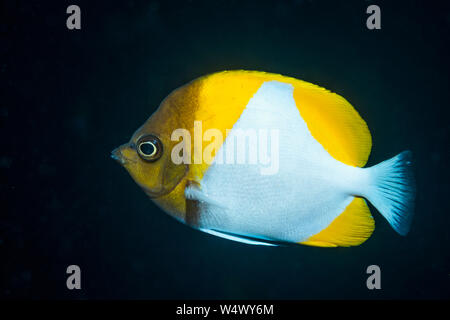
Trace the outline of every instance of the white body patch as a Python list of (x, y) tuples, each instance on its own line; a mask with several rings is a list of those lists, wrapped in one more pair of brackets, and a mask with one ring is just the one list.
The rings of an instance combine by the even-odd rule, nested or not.
[[(340, 214), (353, 199), (353, 195), (359, 195), (358, 188), (364, 169), (348, 166), (334, 159), (310, 133), (296, 106), (293, 96), (293, 85), (276, 81), (270, 81), (262, 84), (250, 101), (231, 131), (239, 129), (275, 129), (279, 131), (279, 171), (272, 175), (262, 175), (260, 168), (268, 166), (260, 164), (223, 164), (213, 163), (203, 177), (199, 192), (203, 195), (197, 198), (200, 202), (199, 229), (224, 231), (238, 235), (245, 235), (257, 238), (294, 242), (304, 241), (323, 230)], [(228, 137), (219, 152), (224, 152), (229, 144)], [(196, 197), (195, 192), (190, 194), (191, 199)]]

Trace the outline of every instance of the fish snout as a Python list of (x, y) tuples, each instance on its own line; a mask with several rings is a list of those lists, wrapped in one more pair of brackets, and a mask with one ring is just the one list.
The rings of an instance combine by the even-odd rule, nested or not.
[(129, 144), (124, 144), (119, 147), (115, 148), (111, 153), (111, 158), (115, 160), (121, 164), (121, 165), (125, 165), (129, 160), (123, 153), (123, 150), (129, 147)]
[(115, 149), (111, 152), (111, 158), (117, 161), (121, 164), (124, 164), (124, 160), (122, 156), (120, 151), (120, 147), (119, 147)]

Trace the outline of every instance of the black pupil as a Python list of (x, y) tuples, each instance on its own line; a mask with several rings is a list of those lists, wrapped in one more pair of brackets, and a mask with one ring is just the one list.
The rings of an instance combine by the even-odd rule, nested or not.
[(148, 156), (152, 155), (155, 151), (155, 147), (153, 143), (143, 143), (140, 145), (140, 149), (143, 154)]

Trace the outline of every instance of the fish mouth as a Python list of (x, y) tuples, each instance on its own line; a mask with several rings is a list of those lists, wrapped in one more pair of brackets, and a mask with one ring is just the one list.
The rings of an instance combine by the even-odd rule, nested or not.
[(118, 162), (123, 165), (124, 164), (124, 160), (121, 156), (119, 148), (114, 149), (111, 153), (111, 155), (110, 155), (112, 159), (116, 160)]
[(111, 158), (115, 160), (120, 164), (123, 166), (127, 163), (132, 162), (136, 162), (126, 157), (125, 157), (121, 151), (121, 149), (124, 147), (122, 146), (115, 148), (111, 153)]

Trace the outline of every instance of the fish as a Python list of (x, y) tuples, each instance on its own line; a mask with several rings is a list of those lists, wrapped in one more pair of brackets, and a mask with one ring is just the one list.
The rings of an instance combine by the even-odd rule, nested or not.
[(259, 71), (229, 70), (202, 76), (171, 92), (150, 117), (132, 136), (128, 142), (113, 150), (111, 156), (125, 168), (134, 180), (161, 209), (182, 223), (211, 235), (248, 244), (273, 246), (300, 245), (323, 247), (348, 247), (362, 245), (372, 234), (376, 226), (366, 201), (371, 203), (397, 233), (403, 236), (408, 235), (414, 213), (415, 183), (411, 151), (404, 151), (389, 159), (370, 167), (365, 167), (372, 149), (372, 138), (368, 126), (351, 104), (341, 96), (317, 85), (292, 77)]

